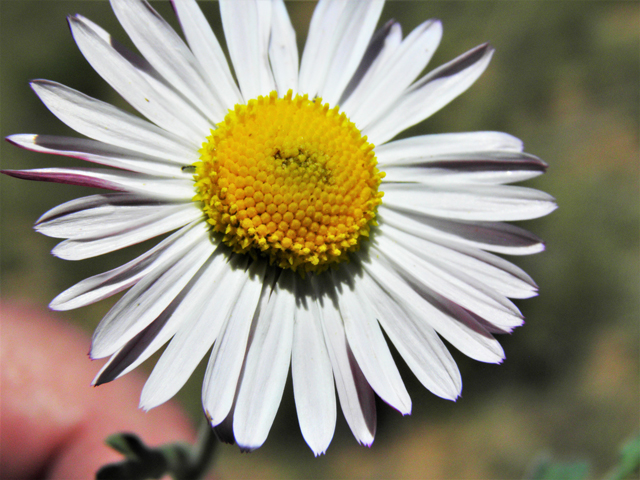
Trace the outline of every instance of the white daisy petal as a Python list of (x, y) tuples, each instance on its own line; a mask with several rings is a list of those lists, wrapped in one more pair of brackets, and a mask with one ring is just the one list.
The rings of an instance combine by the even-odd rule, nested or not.
[[(56, 238), (62, 238), (85, 239), (109, 236), (139, 228), (144, 228), (152, 222), (169, 216), (175, 213), (185, 213), (185, 219), (190, 211), (200, 212), (192, 203), (175, 204), (143, 199), (139, 196), (134, 194), (112, 194), (110, 195), (97, 195), (67, 202), (49, 211), (36, 222), (35, 229), (42, 234)], [(194, 218), (184, 223), (190, 223)]]
[(57, 206), (43, 214), (36, 222), (35, 228), (43, 234), (56, 238), (67, 238), (79, 233), (78, 231), (72, 232), (65, 230), (65, 218), (69, 217), (72, 222), (76, 218), (82, 218), (83, 212), (94, 212), (100, 215), (105, 215), (109, 216), (120, 207), (133, 207), (129, 210), (134, 217), (139, 212), (138, 208), (150, 207), (156, 205), (163, 207), (166, 206), (156, 199), (144, 198), (134, 194), (124, 193), (108, 193), (97, 195), (93, 195), (72, 200)]
[(80, 260), (101, 255), (139, 243), (172, 231), (202, 217), (202, 212), (188, 204), (160, 212), (156, 212), (143, 220), (132, 222), (122, 226), (118, 229), (114, 228), (107, 232), (100, 232), (91, 237), (81, 236), (68, 239), (58, 244), (52, 251), (55, 256), (67, 260)]
[(353, 279), (357, 279), (355, 268), (344, 267), (340, 272), (333, 272), (334, 282), (340, 285), (341, 290), (337, 293), (340, 312), (349, 344), (359, 365), (372, 388), (382, 399), (404, 415), (411, 413), (411, 401), (376, 319), (375, 314), (366, 301), (361, 301), (355, 293)]
[(333, 40), (334, 48), (330, 65), (327, 71), (327, 76), (324, 84), (318, 93), (324, 101), (334, 105), (338, 102), (347, 85), (358, 67), (363, 57), (379, 18), (384, 4), (384, 0), (370, 0), (366, 2), (351, 2), (346, 8), (351, 13), (342, 17)]
[(111, 5), (119, 21), (137, 48), (148, 61), (175, 89), (200, 108), (211, 122), (221, 121), (227, 110), (212, 93), (203, 78), (200, 65), (192, 53), (177, 34), (159, 14), (145, 0), (112, 0)]
[(292, 354), (292, 374), (294, 394), (298, 418), (303, 437), (316, 456), (325, 453), (334, 434), (336, 419), (336, 401), (333, 374), (327, 346), (324, 341), (318, 305), (312, 296), (312, 292), (305, 281), (295, 278), (296, 296), (299, 302), (295, 309)]
[(373, 391), (363, 374), (354, 357), (347, 340), (344, 328), (337, 305), (337, 299), (330, 297), (329, 292), (324, 289), (313, 276), (310, 280), (313, 290), (322, 297), (317, 300), (321, 316), (324, 336), (332, 366), (340, 404), (347, 423), (358, 442), (364, 445), (371, 445), (375, 436), (376, 424), (376, 411)]
[(465, 310), (442, 297), (423, 291), (419, 293), (395, 273), (393, 267), (386, 265), (381, 261), (362, 263), (367, 271), (386, 292), (395, 298), (403, 298), (403, 308), (410, 316), (421, 318), (437, 331), (441, 336), (464, 354), (478, 361), (492, 363), (500, 363), (504, 357), (504, 353), (498, 342)]
[(109, 297), (130, 287), (146, 276), (157, 270), (164, 270), (194, 247), (202, 238), (201, 230), (195, 226), (196, 221), (176, 232), (147, 252), (135, 259), (122, 266), (107, 272), (86, 279), (61, 293), (50, 303), (49, 307), (54, 310), (68, 310), (88, 305)]
[(175, 9), (186, 39), (192, 51), (206, 75), (209, 86), (224, 109), (232, 109), (235, 104), (243, 103), (242, 96), (231, 74), (226, 58), (214, 33), (195, 0), (173, 0), (172, 3)]
[(447, 399), (454, 400), (460, 395), (462, 384), (460, 373), (452, 356), (433, 328), (421, 318), (413, 316), (404, 311), (402, 306), (405, 301), (403, 297), (396, 297), (391, 293), (387, 292), (372, 279), (366, 272), (363, 276), (363, 288), (372, 307), (377, 313), (376, 317), (406, 363), (423, 385), (436, 395)]
[(148, 274), (135, 285), (116, 303), (99, 324), (93, 336), (91, 354), (92, 358), (103, 358), (114, 353), (159, 316), (187, 284), (211, 254), (215, 248), (208, 239), (208, 229), (199, 226), (201, 233), (201, 241), (195, 245), (193, 249), (185, 254), (167, 269), (157, 270)]
[(179, 391), (212, 346), (231, 310), (235, 296), (228, 293), (237, 291), (244, 272), (235, 272), (229, 269), (227, 252), (215, 252), (202, 268), (197, 279), (169, 320), (180, 319), (181, 326), (161, 356), (144, 386), (140, 401), (140, 407), (147, 410), (162, 404), (171, 398)]
[(486, 43), (470, 51), (431, 72), (407, 89), (388, 110), (381, 114), (378, 119), (363, 129), (363, 134), (368, 136), (370, 142), (376, 145), (382, 144), (394, 137), (400, 132), (432, 115), (470, 87), (484, 71), (488, 65), (494, 50)]
[(174, 335), (187, 319), (181, 315), (175, 315), (177, 309), (185, 305), (183, 301), (190, 288), (188, 285), (155, 320), (112, 355), (93, 380), (91, 385), (98, 386), (116, 379), (131, 371), (141, 364), (157, 351)]
[(274, 0), (272, 4), (272, 16), (271, 35), (269, 43), (269, 55), (270, 63), (279, 96), (284, 96), (290, 88), (295, 95), (298, 90), (298, 53), (295, 30), (292, 25), (283, 0)]
[(188, 180), (171, 179), (154, 177), (131, 172), (77, 167), (79, 168), (50, 168), (27, 170), (4, 170), (3, 173), (18, 178), (91, 187), (134, 193), (147, 197), (153, 197), (170, 201), (189, 201), (193, 196), (193, 189)]
[(385, 169), (390, 166), (399, 165), (411, 165), (442, 156), (451, 155), (477, 154), (484, 152), (502, 151), (507, 152), (521, 152), (523, 148), (522, 140), (505, 133), (488, 131), (484, 132), (449, 133), (417, 136), (393, 141), (377, 146), (375, 150), (380, 168)]
[(402, 30), (401, 25), (393, 20), (389, 20), (386, 24), (377, 31), (373, 35), (358, 67), (354, 73), (342, 94), (338, 103), (342, 109), (355, 124), (352, 113), (363, 101), (367, 103), (368, 99), (364, 94), (370, 86), (372, 82), (376, 77), (378, 73), (393, 55), (402, 41)]
[(308, 35), (302, 55), (300, 66), (299, 81), (299, 90), (313, 99), (320, 90), (324, 82), (331, 60), (331, 55), (334, 49), (333, 44), (336, 40), (338, 27), (345, 9), (357, 2), (346, 2), (338, 0), (320, 0), (315, 8), (310, 25)]
[(236, 441), (243, 450), (252, 450), (261, 446), (265, 441), (274, 419), (283, 394), (291, 359), (295, 305), (293, 271), (283, 271), (276, 283), (265, 309), (260, 312), (255, 321), (237, 397), (233, 425)]
[[(466, 184), (491, 185), (515, 183), (537, 177), (544, 172), (507, 165), (500, 167), (486, 163), (477, 162), (478, 166), (463, 165), (463, 161), (457, 159), (454, 161), (431, 165), (427, 168), (414, 168), (409, 167), (395, 168), (391, 167), (385, 170), (386, 175), (383, 184), (396, 183), (404, 184), (409, 183), (420, 184), (426, 186), (452, 184), (450, 185)], [(475, 162), (469, 161), (471, 165)]]
[(431, 59), (442, 37), (442, 26), (439, 20), (429, 20), (418, 26), (402, 41), (376, 70), (372, 70), (367, 82), (363, 82), (362, 87), (357, 89), (344, 107), (346, 111), (350, 111), (350, 118), (359, 128), (364, 129), (390, 107), (423, 70)]
[(30, 83), (34, 91), (51, 112), (71, 128), (82, 134), (99, 141), (159, 158), (180, 165), (189, 165), (198, 160), (198, 155), (193, 146), (169, 132), (163, 130), (137, 117), (122, 111), (108, 104), (92, 98), (70, 88), (54, 82), (43, 80), (36, 80)]
[(535, 156), (518, 152), (487, 152), (480, 154), (452, 154), (414, 160), (410, 165), (396, 166), (390, 166), (385, 169), (384, 183), (421, 183), (426, 185), (461, 184), (473, 183), (494, 185), (519, 182), (533, 178), (545, 172), (547, 165)]
[(153, 96), (181, 121), (188, 125), (193, 125), (195, 118), (200, 130), (208, 134), (206, 115), (201, 109), (199, 105), (194, 105), (170, 84), (145, 58), (141, 57), (125, 47), (99, 26), (81, 15), (74, 16), (80, 20), (99, 38), (106, 43), (129, 64), (124, 67), (135, 71), (134, 75), (141, 77), (148, 88), (147, 97)]
[(485, 221), (524, 220), (536, 218), (546, 215), (555, 210), (556, 206), (554, 199), (550, 195), (530, 188), (498, 185), (489, 186), (472, 184), (465, 185), (427, 186), (416, 184), (401, 184), (387, 183), (384, 188), (385, 194), (384, 198), (386, 206), (396, 210), (460, 220)]
[[(58, 244), (52, 251), (55, 256), (67, 260), (80, 260), (97, 256), (136, 244), (177, 229), (201, 217), (203, 213), (191, 204), (187, 204), (153, 209), (143, 216), (142, 212), (138, 212), (138, 217), (127, 219), (119, 218), (116, 211), (116, 218), (99, 215), (95, 218), (88, 212), (89, 218), (83, 218), (82, 214), (73, 215), (74, 219), (60, 221), (67, 224), (63, 226), (45, 224), (41, 230), (38, 225), (36, 229), (50, 236), (59, 236), (65, 232), (79, 231), (80, 233), (71, 236), (66, 240)], [(106, 223), (96, 225), (93, 221), (101, 219)], [(123, 210), (122, 214), (127, 215)]]
[(53, 136), (47, 135), (20, 134), (8, 136), (7, 140), (17, 146), (33, 151), (57, 155), (62, 155), (77, 158), (102, 165), (135, 172), (170, 178), (185, 179), (190, 177), (176, 164), (164, 160), (93, 140), (81, 138)]
[(188, 140), (196, 146), (201, 141), (202, 137), (208, 134), (210, 126), (206, 119), (189, 106), (188, 102), (182, 101), (176, 105), (154, 90), (143, 75), (114, 48), (108, 34), (97, 31), (93, 24), (81, 16), (69, 17), (69, 24), (76, 43), (86, 59), (99, 74), (131, 105), (151, 121), (162, 128)]
[(428, 233), (421, 232), (417, 235), (413, 235), (391, 226), (383, 220), (380, 227), (385, 236), (388, 235), (401, 243), (415, 254), (438, 264), (451, 271), (467, 274), (504, 296), (512, 298), (528, 298), (536, 295), (537, 287), (532, 278), (519, 268), (507, 261), (473, 247), (469, 247), (451, 240), (446, 242), (436, 236), (431, 237)]
[(538, 253), (544, 250), (544, 245), (540, 238), (523, 229), (509, 224), (492, 222), (469, 222), (439, 218), (421, 214), (414, 214), (406, 212), (399, 212), (381, 205), (379, 210), (385, 222), (411, 234), (443, 243), (453, 242), (472, 247), (499, 253), (514, 255), (524, 255)]
[(220, 0), (220, 7), (222, 20), (230, 56), (236, 73), (242, 94), (246, 100), (267, 94), (276, 88), (269, 64), (268, 48), (271, 25), (271, 2), (252, 0), (241, 1), (233, 0)]
[[(255, 315), (259, 314), (264, 302), (263, 283), (268, 284), (265, 277), (266, 263), (262, 261), (255, 261), (246, 272), (247, 274), (242, 279), (243, 284), (230, 293), (237, 295), (232, 312), (226, 322), (221, 333), (214, 346), (206, 371), (202, 394), (202, 400), (205, 413), (213, 427), (225, 420), (232, 406), (236, 393), (236, 389), (244, 360), (250, 329)], [(242, 258), (234, 268), (245, 272), (246, 258)]]
[(384, 236), (376, 240), (379, 246), (379, 250), (395, 267), (413, 285), (421, 290), (432, 292), (453, 302), (485, 319), (491, 319), (491, 323), (501, 327), (511, 328), (522, 325), (522, 316), (515, 306), (505, 298), (485, 288), (467, 275), (455, 275), (439, 267), (437, 263), (427, 261)]

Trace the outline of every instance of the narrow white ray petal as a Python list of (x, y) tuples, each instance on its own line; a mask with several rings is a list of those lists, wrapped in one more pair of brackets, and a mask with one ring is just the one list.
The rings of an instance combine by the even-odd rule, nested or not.
[(554, 198), (543, 192), (524, 187), (499, 185), (495, 186), (475, 185), (450, 185), (441, 187), (416, 184), (399, 184), (389, 183), (384, 186), (384, 202), (387, 207), (397, 210), (429, 215), (452, 219), (478, 221), (502, 221), (525, 220), (536, 218), (546, 215), (556, 209)]
[(366, 127), (362, 133), (368, 136), (370, 142), (378, 146), (393, 138), (400, 132), (432, 115), (469, 88), (486, 69), (493, 53), (493, 49), (486, 43), (472, 50), (431, 72), (407, 89), (385, 112), (381, 113), (377, 120)]
[(400, 24), (393, 20), (389, 20), (386, 24), (377, 31), (373, 35), (358, 67), (354, 73), (342, 94), (338, 103), (342, 111), (346, 112), (349, 117), (351, 117), (351, 112), (359, 107), (362, 102), (370, 101), (370, 97), (366, 97), (364, 93), (379, 74), (387, 63), (392, 59), (398, 47), (402, 41), (402, 29)]
[(523, 229), (507, 223), (487, 222), (468, 222), (439, 218), (421, 214), (413, 214), (406, 212), (398, 212), (383, 205), (377, 207), (385, 222), (411, 234), (443, 243), (452, 242), (459, 243), (471, 247), (499, 253), (514, 255), (525, 255), (537, 253), (545, 249), (540, 238)]
[(385, 188), (386, 184), (406, 184), (410, 183), (428, 186), (435, 185), (445, 185), (474, 184), (487, 185), (503, 184), (519, 182), (533, 178), (541, 173), (535, 172), (507, 172), (485, 171), (466, 169), (462, 168), (461, 170), (431, 167), (426, 168), (414, 167), (389, 167), (384, 170), (385, 176), (381, 189)]
[(409, 165), (427, 159), (436, 158), (445, 155), (460, 155), (494, 151), (519, 152), (523, 151), (523, 144), (521, 140), (508, 134), (500, 132), (488, 131), (482, 132), (448, 133), (417, 136), (397, 140), (377, 146), (375, 150), (378, 163), (382, 169), (394, 165)]
[(208, 230), (204, 224), (200, 229), (202, 235), (201, 241), (196, 244), (194, 248), (166, 269), (154, 271), (148, 274), (126, 293), (107, 314), (102, 320), (94, 332), (91, 353), (92, 358), (101, 358), (113, 354), (160, 315), (175, 298), (191, 279), (215, 249), (209, 237)]
[(337, 103), (361, 61), (377, 24), (384, 4), (384, 0), (371, 0), (366, 2), (353, 2), (355, 6), (348, 21), (340, 22), (339, 29), (336, 33), (337, 40), (325, 82), (319, 92), (324, 101), (333, 106)]
[(107, 166), (139, 173), (170, 178), (185, 179), (191, 179), (193, 176), (183, 171), (179, 165), (154, 157), (89, 139), (81, 138), (26, 134), (16, 134), (5, 138), (11, 143), (19, 147), (38, 152), (72, 157)]
[[(415, 271), (410, 277), (420, 278), (416, 282), (450, 299), (483, 318), (489, 319), (497, 325), (513, 327), (522, 325), (522, 315), (519, 310), (506, 296), (501, 290), (513, 288), (509, 283), (496, 280), (498, 272), (506, 273), (496, 268), (489, 269), (489, 264), (477, 260), (481, 255), (462, 255), (452, 249), (435, 244), (388, 227), (384, 231), (384, 243), (389, 255), (402, 257), (411, 252), (405, 260), (407, 264), (415, 266)], [(440, 281), (434, 281), (425, 270), (440, 278)], [(535, 295), (531, 293), (531, 285), (525, 284), (527, 288), (528, 297)], [(390, 263), (396, 263), (395, 259)], [(433, 283), (437, 284), (434, 288)]]
[(519, 182), (538, 176), (545, 172), (547, 168), (547, 164), (535, 156), (519, 152), (489, 151), (481, 153), (448, 154), (405, 160), (406, 165), (394, 165), (382, 167), (386, 174), (383, 182), (388, 183), (400, 182), (405, 183), (422, 183), (426, 185), (461, 184), (467, 183), (488, 184), (503, 184)]
[(90, 203), (86, 198), (73, 200), (62, 205), (49, 212), (35, 224), (35, 228), (39, 233), (56, 238), (91, 239), (110, 236), (139, 228), (146, 228), (152, 223), (174, 214), (184, 212), (187, 219), (193, 209), (199, 210), (193, 202), (184, 204), (154, 202), (142, 199), (134, 194), (124, 194), (116, 197), (102, 195), (92, 196)]
[(64, 123), (81, 134), (99, 141), (152, 156), (180, 165), (189, 165), (194, 163), (200, 158), (196, 147), (169, 132), (163, 130), (142, 119), (118, 109), (110, 104), (97, 100), (70, 88), (57, 83), (45, 80), (36, 80), (30, 83), (34, 91), (49, 110)]
[(132, 106), (151, 121), (160, 127), (181, 137), (188, 140), (195, 146), (199, 145), (209, 132), (210, 128), (209, 122), (197, 112), (191, 108), (187, 102), (183, 101), (177, 106), (153, 88), (142, 73), (136, 69), (133, 65), (112, 46), (110, 37), (104, 32), (96, 31), (92, 23), (79, 16), (69, 17), (69, 24), (76, 43), (84, 56), (94, 69)]
[(165, 212), (166, 216), (162, 216), (160, 211), (138, 223), (131, 223), (118, 232), (114, 231), (99, 233), (92, 237), (71, 238), (60, 243), (51, 251), (53, 255), (66, 260), (80, 260), (97, 256), (127, 247), (175, 230), (195, 220), (202, 218), (202, 212), (193, 204), (188, 204)]
[(343, 11), (347, 8), (352, 8), (355, 2), (347, 2), (339, 0), (320, 0), (314, 10), (301, 60), (299, 80), (299, 91), (308, 94), (310, 99), (316, 96), (326, 77), (334, 50), (333, 44), (336, 40), (336, 34), (339, 24), (344, 18)]
[[(141, 197), (137, 194), (123, 193), (108, 193), (77, 198), (56, 206), (44, 214), (36, 221), (35, 228), (43, 234), (54, 237), (63, 238), (70, 236), (63, 230), (54, 230), (58, 228), (64, 228), (67, 220), (73, 221), (77, 218), (82, 218), (88, 213), (90, 217), (92, 212), (96, 214), (109, 216), (120, 208), (132, 207), (131, 213), (135, 216), (139, 208), (146, 208), (158, 206), (170, 205), (155, 199)], [(126, 214), (129, 210), (125, 208), (124, 212), (126, 220)], [(61, 235), (55, 235), (59, 231)]]
[(188, 252), (193, 249), (196, 244), (202, 241), (202, 230), (195, 224), (204, 222), (195, 222), (174, 233), (156, 246), (137, 258), (115, 269), (88, 278), (71, 287), (60, 294), (50, 303), (49, 307), (54, 310), (68, 310), (88, 305), (109, 297), (130, 287), (146, 276), (158, 270), (165, 270)]
[(372, 389), (361, 370), (348, 344), (343, 323), (338, 307), (330, 276), (324, 275), (319, 277), (311, 276), (310, 280), (312, 288), (318, 297), (316, 301), (320, 310), (324, 337), (332, 367), (341, 408), (348, 424), (357, 441), (365, 445), (371, 445), (374, 439), (376, 427), (376, 418), (375, 397)]
[(266, 307), (257, 317), (247, 354), (236, 402), (233, 427), (236, 441), (241, 449), (250, 451), (261, 446), (266, 439), (281, 401), (291, 361), (295, 304), (293, 276), (297, 274), (289, 270), (283, 270), (272, 292)]
[[(389, 293), (376, 283), (366, 271), (360, 281), (372, 308), (377, 312), (377, 318), (394, 345), (409, 367), (423, 385), (433, 393), (443, 398), (454, 400), (460, 395), (462, 384), (461, 376), (455, 361), (442, 341), (432, 327), (421, 318), (408, 314), (403, 308), (405, 299)], [(364, 268), (369, 268), (365, 263)]]
[[(172, 316), (183, 319), (181, 327), (169, 344), (156, 364), (143, 389), (140, 401), (140, 407), (146, 410), (156, 407), (173, 397), (183, 386), (213, 344), (229, 314), (241, 284), (229, 265), (227, 251), (220, 251), (213, 254), (199, 273), (199, 277)], [(245, 271), (239, 271), (239, 275), (244, 275)]]
[(273, 2), (269, 1), (262, 1), (256, 0), (257, 6), (259, 45), (260, 59), (258, 72), (260, 76), (261, 90), (269, 93), (277, 88), (270, 65), (269, 54), (269, 47), (272, 29), (272, 18)]
[(179, 329), (189, 318), (184, 315), (176, 315), (178, 309), (185, 311), (185, 303), (182, 302), (190, 291), (192, 286), (199, 277), (195, 276), (191, 281), (159, 316), (159, 317), (134, 337), (115, 353), (111, 356), (107, 363), (103, 366), (92, 382), (95, 386), (110, 382), (133, 370), (161, 348)]
[[(211, 294), (200, 288), (195, 290), (189, 285), (172, 303), (176, 307), (165, 310), (160, 318), (168, 313), (168, 318), (166, 324), (139, 358), (122, 372), (121, 376), (136, 367), (163, 344), (166, 343), (181, 326), (191, 322), (195, 314), (199, 314), (202, 307), (203, 298), (199, 295), (206, 295)], [(140, 408), (143, 408), (142, 401), (144, 397), (144, 388)], [(160, 319), (157, 319), (152, 325), (156, 323)], [(211, 328), (215, 328), (214, 324)], [(200, 280), (200, 277), (195, 280)], [(190, 297), (186, 298), (187, 294)]]
[(143, 77), (150, 88), (154, 91), (157, 98), (161, 99), (168, 109), (181, 119), (186, 124), (192, 124), (192, 118), (199, 118), (198, 122), (203, 129), (203, 124), (202, 120), (207, 116), (201, 108), (201, 103), (195, 104), (190, 101), (179, 91), (173, 86), (144, 58), (125, 47), (99, 26), (88, 19), (77, 14), (76, 17), (81, 18), (84, 23), (90, 26), (93, 31), (123, 57), (135, 69), (137, 73)]
[(181, 25), (182, 30), (191, 49), (207, 76), (208, 84), (221, 105), (227, 109), (232, 109), (234, 105), (244, 103), (242, 96), (233, 78), (226, 59), (218, 41), (209, 24), (195, 0), (171, 0)]
[(389, 237), (382, 235), (376, 238), (377, 245), (376, 250), (382, 252), (399, 273), (417, 288), (431, 291), (472, 312), (498, 326), (505, 326), (511, 328), (522, 324), (522, 316), (514, 305), (505, 298), (488, 289), (466, 275), (460, 274), (456, 276), (428, 259), (423, 259)]
[(529, 168), (523, 165), (490, 165), (489, 162), (483, 164), (481, 161), (470, 160), (469, 164), (465, 164), (465, 160), (457, 158), (452, 161), (444, 161), (440, 164), (434, 162), (429, 165), (418, 167), (388, 167), (384, 170), (385, 174), (382, 189), (389, 183), (415, 183), (427, 186), (471, 184), (488, 185), (508, 184), (520, 182), (534, 178), (545, 172), (541, 169)]
[(66, 260), (81, 260), (101, 255), (133, 245), (172, 231), (202, 217), (202, 212), (190, 205), (178, 208), (174, 208), (170, 211), (159, 211), (144, 219), (124, 225), (120, 231), (114, 231), (96, 232), (95, 236), (87, 237), (82, 236), (65, 240), (52, 249), (52, 254)]
[(266, 1), (248, 0), (243, 1), (231, 0), (220, 0), (220, 9), (225, 35), (229, 52), (243, 97), (247, 100), (256, 98), (260, 95), (267, 95), (276, 88), (269, 64), (268, 49), (269, 35), (271, 23), (271, 3)]
[[(504, 357), (504, 353), (500, 345), (466, 310), (432, 291), (422, 288), (418, 285), (408, 283), (398, 275), (407, 271), (397, 272), (393, 266), (388, 265), (384, 253), (373, 248), (371, 253), (381, 255), (373, 261), (367, 263), (363, 262), (367, 270), (382, 288), (395, 298), (400, 298), (404, 299), (403, 307), (410, 315), (421, 318), (435, 329), (441, 336), (464, 354), (478, 361), (490, 363), (500, 363)], [(419, 291), (413, 289), (419, 287)]]
[(211, 122), (221, 121), (227, 111), (219, 101), (212, 93), (204, 79), (199, 63), (192, 53), (179, 36), (168, 24), (146, 1), (134, 0), (111, 0), (112, 7), (119, 21), (137, 48), (148, 61), (173, 87), (201, 109)]
[(91, 187), (134, 193), (144, 196), (169, 201), (190, 201), (194, 195), (193, 181), (185, 179), (171, 179), (140, 174), (133, 172), (91, 168), (75, 167), (77, 168), (50, 168), (26, 170), (2, 170), (6, 174), (18, 178)]
[(409, 85), (413, 82), (426, 66), (435, 52), (442, 37), (442, 26), (439, 20), (428, 20), (414, 29), (393, 53), (384, 66), (372, 75), (369, 82), (364, 86), (360, 92), (353, 92), (359, 96), (353, 100), (358, 102), (358, 106), (352, 109), (351, 119), (361, 130), (374, 121), (396, 101)]
[(295, 96), (298, 89), (298, 52), (296, 40), (296, 34), (292, 24), (283, 0), (274, 0), (272, 4), (272, 15), (271, 36), (269, 44), (269, 55), (270, 63), (278, 93), (280, 97), (284, 96), (290, 88)]
[(320, 311), (306, 280), (294, 278), (297, 301), (294, 318), (294, 331), (292, 351), (292, 375), (294, 395), (298, 419), (303, 437), (316, 456), (325, 453), (333, 437), (336, 420), (336, 401), (333, 374), (327, 347), (323, 335)]
[(338, 271), (332, 272), (334, 279), (334, 283), (341, 286), (337, 294), (340, 312), (349, 344), (358, 363), (367, 380), (373, 389), (384, 401), (404, 415), (411, 413), (411, 401), (383, 335), (374, 312), (363, 296), (363, 292), (355, 293), (356, 283), (359, 285), (360, 278), (356, 269), (351, 265), (346, 265)]
[(419, 236), (404, 232), (386, 223), (384, 219), (378, 216), (381, 221), (380, 228), (381, 234), (390, 236), (417, 255), (439, 265), (454, 274), (459, 273), (470, 276), (480, 282), (504, 296), (512, 298), (528, 298), (536, 295), (537, 287), (534, 281), (522, 270), (506, 260), (473, 247), (468, 247), (452, 240), (444, 242), (439, 238), (429, 238), (428, 232)]
[(225, 420), (233, 404), (237, 386), (245, 356), (249, 334), (254, 317), (259, 314), (263, 305), (261, 301), (266, 272), (266, 261), (254, 261), (247, 271), (240, 265), (234, 267), (244, 273), (244, 283), (238, 286), (240, 290), (232, 311), (223, 328), (215, 344), (206, 370), (202, 394), (202, 401), (205, 413), (213, 427)]
[[(202, 138), (209, 134), (213, 121), (208, 119), (202, 102), (194, 103), (187, 98), (168, 81), (145, 59), (122, 45), (99, 26), (90, 20), (79, 15), (75, 15), (86, 24), (105, 42), (113, 48), (129, 64), (129, 68), (133, 68), (137, 74), (144, 79), (148, 95), (145, 100), (150, 96), (156, 99), (163, 104), (165, 109), (170, 112), (181, 122), (186, 126), (190, 126), (194, 132), (200, 132)], [(196, 140), (196, 146), (200, 145), (201, 139)]]

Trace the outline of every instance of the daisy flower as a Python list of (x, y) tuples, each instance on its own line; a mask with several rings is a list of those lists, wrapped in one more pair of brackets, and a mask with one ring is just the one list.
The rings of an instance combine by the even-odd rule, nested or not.
[(393, 140), (403, 130), (427, 118), (466, 90), (486, 69), (494, 50), (486, 43), (419, 78), (443, 36), (440, 21), (428, 19), (403, 38), (400, 25), (392, 19), (376, 31), (384, 1), (321, 0), (315, 9), (300, 62), (294, 30), (283, 1), (220, 0), (220, 11), (234, 75), (214, 33), (194, 0), (173, 0), (184, 41), (145, 0), (112, 0), (112, 9), (140, 54), (127, 50), (94, 22), (80, 15), (69, 16), (70, 31), (86, 60), (144, 119), (53, 81), (37, 80), (30, 85), (49, 110), (83, 138), (22, 134), (7, 137), (12, 144), (34, 151), (78, 158), (104, 167), (53, 168), (3, 171), (13, 177), (95, 187), (110, 191), (67, 202), (42, 215), (34, 228), (44, 235), (64, 239), (52, 253), (66, 260), (81, 260), (111, 252), (173, 231), (152, 249), (124, 265), (82, 281), (57, 296), (49, 306), (55, 310), (75, 309), (128, 290), (105, 316), (93, 335), (91, 358), (110, 358), (93, 381), (97, 386), (129, 372), (168, 342), (142, 392), (140, 406), (148, 410), (172, 398), (211, 349), (201, 394), (204, 412), (221, 437), (249, 451), (264, 444), (280, 403), (290, 367), (301, 433), (316, 456), (326, 451), (334, 432), (338, 403), (358, 443), (371, 445), (376, 430), (375, 394), (404, 415), (411, 413), (411, 402), (382, 331), (423, 385), (436, 395), (453, 401), (462, 391), (459, 371), (443, 340), (478, 362), (501, 363), (505, 354), (493, 334), (509, 332), (524, 321), (511, 299), (535, 296), (537, 287), (525, 272), (495, 254), (522, 255), (542, 251), (541, 239), (504, 221), (533, 219), (550, 213), (556, 206), (549, 194), (511, 184), (543, 174), (547, 164), (523, 151), (522, 141), (502, 132), (436, 134)]

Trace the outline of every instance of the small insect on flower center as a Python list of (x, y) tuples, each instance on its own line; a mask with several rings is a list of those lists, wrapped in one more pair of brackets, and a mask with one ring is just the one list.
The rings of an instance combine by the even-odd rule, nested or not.
[(368, 236), (383, 194), (377, 190), (385, 173), (377, 170), (374, 148), (338, 107), (332, 109), (319, 98), (312, 100), (289, 91), (284, 98), (278, 98), (276, 92), (251, 100), (245, 105), (237, 105), (212, 132), (200, 151), (201, 159), (196, 165), (196, 201), (201, 202), (213, 230), (222, 234), (224, 242), (238, 253), (260, 254), (269, 257), (272, 264), (302, 272), (323, 271), (330, 265), (346, 260), (348, 253), (358, 250), (361, 238)]

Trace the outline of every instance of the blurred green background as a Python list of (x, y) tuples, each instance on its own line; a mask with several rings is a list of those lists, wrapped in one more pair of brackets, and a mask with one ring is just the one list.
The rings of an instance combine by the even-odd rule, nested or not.
[[(480, 364), (454, 352), (464, 379), (463, 397), (454, 403), (437, 398), (424, 389), (400, 360), (402, 373), (414, 403), (413, 416), (404, 418), (380, 401), (377, 438), (372, 448), (358, 447), (340, 413), (335, 436), (326, 456), (315, 459), (299, 433), (290, 383), (266, 445), (252, 454), (240, 454), (236, 447), (220, 446), (216, 465), (224, 478), (523, 478), (540, 457), (565, 461), (590, 460), (592, 477), (602, 477), (616, 461), (620, 444), (638, 429), (640, 413), (639, 379), (640, 221), (639, 181), (640, 3), (633, 1), (391, 1), (384, 8), (381, 23), (392, 17), (401, 22), (405, 35), (427, 18), (441, 18), (445, 36), (428, 70), (487, 40), (497, 49), (490, 68), (466, 94), (402, 136), (439, 132), (485, 130), (506, 131), (524, 140), (527, 151), (549, 162), (549, 173), (526, 184), (555, 195), (560, 208), (549, 217), (522, 224), (547, 240), (547, 251), (537, 256), (513, 259), (539, 282), (541, 296), (517, 303), (527, 318), (526, 326), (501, 339), (507, 358), (502, 366)], [(80, 13), (101, 25), (127, 46), (132, 46), (105, 1), (0, 1), (0, 134), (27, 133), (74, 134), (47, 111), (27, 85), (30, 78), (52, 79), (126, 109), (130, 109), (88, 65), (75, 46), (65, 21), (66, 14)], [(148, 243), (99, 258), (67, 263), (48, 254), (57, 241), (36, 234), (31, 226), (42, 213), (64, 201), (90, 193), (86, 188), (28, 182), (1, 176), (2, 299), (27, 302), (43, 309), (56, 294), (82, 279), (124, 263), (149, 247)], [(31, 168), (79, 165), (79, 160), (30, 153), (3, 142), (0, 147), (1, 168)], [(114, 300), (63, 314), (90, 332), (112, 304)], [(288, 4), (302, 48), (314, 3), (299, 1)], [(179, 398), (197, 422), (200, 418), (201, 371), (182, 391)], [(204, 2), (203, 7), (219, 38), (223, 38), (217, 2)], [(153, 4), (177, 28), (172, 9), (166, 1)]]

